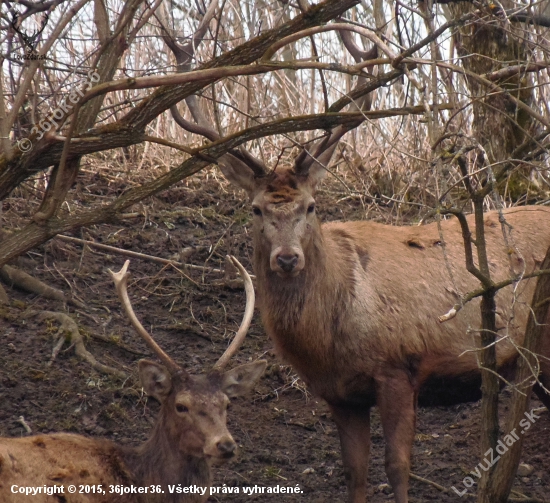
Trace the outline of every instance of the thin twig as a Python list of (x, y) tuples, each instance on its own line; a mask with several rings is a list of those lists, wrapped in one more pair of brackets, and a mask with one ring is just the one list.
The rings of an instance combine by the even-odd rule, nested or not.
[(411, 472), (410, 474), (410, 478), (427, 484), (431, 485), (440, 491), (445, 493), (449, 492), (449, 489), (445, 488), (445, 487), (438, 484), (437, 483), (430, 480), (417, 475)]
[(57, 235), (56, 238), (67, 242), (71, 242), (89, 246), (126, 256), (147, 260), (165, 265), (170, 265), (176, 267), (194, 269), (211, 272), (224, 274), (224, 270), (216, 268), (201, 266), (191, 264), (187, 264), (180, 262), (150, 255), (123, 249), (87, 240), (63, 235)]

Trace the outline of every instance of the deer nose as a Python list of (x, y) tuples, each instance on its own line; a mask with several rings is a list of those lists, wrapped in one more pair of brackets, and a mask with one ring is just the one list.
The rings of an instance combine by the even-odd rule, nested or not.
[(228, 440), (224, 440), (226, 441), (221, 441), (216, 444), (216, 446), (218, 450), (223, 458), (229, 458), (235, 455), (236, 445), (234, 441)]
[(292, 271), (296, 266), (298, 262), (298, 256), (295, 254), (291, 255), (281, 255), (277, 256), (277, 263), (282, 270), (287, 273)]

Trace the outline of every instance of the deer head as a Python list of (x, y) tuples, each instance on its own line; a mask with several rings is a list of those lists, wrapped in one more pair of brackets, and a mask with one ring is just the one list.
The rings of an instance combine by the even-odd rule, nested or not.
[(222, 170), (227, 180), (247, 190), (252, 206), (255, 247), (260, 248), (262, 257), (269, 257), (269, 269), (283, 277), (295, 277), (305, 268), (304, 249), (309, 245), (320, 228), (315, 212), (315, 190), (318, 183), (324, 176), (326, 172), (323, 166), (316, 162), (311, 170), (281, 169), (259, 178), (250, 170), (235, 171), (223, 165)]
[(110, 272), (125, 311), (132, 325), (162, 362), (161, 364), (146, 359), (139, 362), (139, 374), (144, 390), (162, 404), (156, 433), (153, 437), (155, 442), (162, 442), (158, 435), (167, 440), (182, 453), (210, 459), (225, 459), (233, 456), (237, 446), (226, 425), (226, 410), (230, 398), (243, 394), (250, 390), (265, 371), (266, 361), (262, 360), (239, 366), (226, 372), (222, 370), (241, 345), (250, 325), (254, 307), (254, 291), (250, 277), (244, 268), (233, 256), (229, 258), (238, 269), (245, 282), (247, 301), (243, 321), (232, 343), (210, 371), (204, 375), (194, 376), (188, 373), (162, 350), (144, 328), (135, 315), (127, 293), (128, 270), (129, 260), (125, 263), (122, 269), (117, 273)]
[[(252, 204), (254, 219), (255, 256), (269, 257), (269, 269), (280, 276), (288, 278), (298, 276), (305, 266), (304, 250), (318, 233), (319, 224), (315, 215), (315, 204), (314, 197), (316, 186), (326, 176), (327, 166), (340, 140), (346, 133), (361, 124), (363, 117), (354, 122), (329, 130), (319, 139), (306, 147), (302, 146), (292, 168), (269, 170), (263, 163), (244, 148), (233, 149), (218, 159), (220, 168), (226, 178), (246, 191)], [(184, 129), (213, 141), (220, 139), (220, 135), (208, 121), (198, 105), (196, 96), (189, 96), (185, 100), (195, 122), (186, 121), (175, 106), (170, 109), (176, 122)], [(189, 70), (195, 47), (188, 44), (184, 47), (179, 45), (165, 28), (163, 38), (176, 57), (179, 71)], [(358, 63), (377, 57), (378, 51), (376, 44), (368, 51), (360, 49), (355, 42), (350, 31), (342, 29), (339, 33), (344, 46)], [(369, 110), (372, 104), (372, 94), (365, 94), (351, 104), (353, 110)], [(367, 81), (363, 75), (357, 79), (355, 88), (359, 89)], [(194, 40), (198, 46), (205, 32), (199, 29)], [(283, 45), (275, 43), (274, 48), (267, 51), (271, 56)]]

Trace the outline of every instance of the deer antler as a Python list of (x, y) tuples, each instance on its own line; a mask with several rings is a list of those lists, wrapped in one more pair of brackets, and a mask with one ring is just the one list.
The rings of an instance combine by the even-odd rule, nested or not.
[[(189, 132), (203, 136), (211, 141), (216, 141), (222, 137), (212, 128), (208, 126), (205, 118), (197, 103), (195, 94), (184, 99), (196, 123), (192, 123), (184, 119), (175, 105), (170, 110), (174, 119), (178, 125)], [(219, 162), (235, 166), (242, 163), (253, 171), (257, 177), (265, 176), (269, 171), (263, 163), (243, 147), (230, 150), (229, 153), (224, 155), (218, 159)]]
[[(161, 22), (162, 35), (163, 39), (175, 56), (177, 64), (177, 72), (185, 72), (191, 70), (191, 65), (196, 49), (201, 43), (218, 4), (218, 0), (212, 0), (199, 26), (189, 42), (183, 45), (179, 44), (164, 25), (168, 23)], [(187, 105), (196, 124), (194, 124), (184, 119), (180, 113), (176, 105), (170, 108), (171, 114), (178, 125), (183, 129), (191, 133), (200, 135), (213, 142), (221, 138), (219, 133), (212, 128), (204, 116), (197, 103), (195, 94), (185, 99)], [(251, 169), (257, 177), (265, 176), (270, 171), (263, 163), (242, 147), (239, 147), (222, 156), (218, 159), (219, 163), (231, 166), (237, 170), (243, 167)]]
[(246, 306), (242, 321), (237, 333), (229, 346), (213, 367), (213, 369), (219, 370), (223, 369), (238, 350), (242, 344), (250, 326), (253, 314), (255, 301), (255, 294), (253, 285), (250, 276), (239, 261), (233, 256), (228, 256), (229, 260), (236, 266), (245, 284), (246, 299)]
[[(358, 126), (364, 119), (359, 119), (355, 125), (340, 126), (329, 132), (322, 138), (309, 148), (304, 148), (295, 160), (294, 167), (295, 174), (306, 176), (314, 162), (317, 162), (324, 166), (328, 164), (340, 139), (350, 130)], [(341, 30), (337, 30), (344, 45), (356, 62), (367, 61), (376, 57), (378, 49), (375, 44), (368, 52), (361, 49), (354, 43), (351, 31)], [(370, 110), (372, 103), (372, 96), (368, 94), (360, 99), (354, 104), (354, 108), (359, 111), (364, 110)], [(357, 80), (355, 88), (357, 88), (364, 84), (365, 77), (360, 76)]]
[[(129, 260), (127, 260), (120, 271), (116, 273), (109, 269), (109, 272), (115, 284), (116, 290), (125, 312), (133, 327), (144, 340), (149, 347), (159, 358), (164, 363), (171, 373), (181, 373), (185, 371), (168, 356), (145, 329), (136, 316), (130, 301), (127, 290), (128, 272)], [(255, 294), (253, 285), (250, 276), (239, 261), (233, 256), (228, 256), (229, 260), (236, 266), (245, 284), (246, 299), (246, 305), (245, 310), (241, 324), (233, 340), (229, 346), (212, 368), (216, 370), (222, 370), (238, 350), (242, 344), (250, 326), (253, 314), (255, 301)]]
[(13, 18), (12, 19), (11, 25), (15, 32), (19, 34), (25, 43), (25, 45), (29, 44), (28, 37), (25, 33), (20, 30), (18, 26), (19, 16), (19, 14), (14, 14)]
[(116, 290), (125, 312), (133, 327), (144, 340), (149, 347), (159, 358), (166, 366), (172, 374), (185, 372), (182, 368), (171, 359), (158, 345), (137, 318), (131, 304), (127, 291), (128, 272), (127, 272), (130, 261), (127, 260), (120, 271), (116, 273), (109, 269), (109, 272), (115, 284)]
[[(361, 117), (351, 124), (342, 125), (330, 130), (320, 139), (310, 146), (303, 149), (296, 159), (294, 165), (294, 171), (297, 175), (306, 176), (314, 162), (326, 167), (330, 160), (339, 141), (346, 133), (360, 124), (365, 119)], [(177, 65), (177, 71), (181, 72), (189, 69), (196, 48), (204, 36), (204, 30), (207, 24), (213, 16), (213, 4), (218, 2), (214, 0), (209, 7), (208, 12), (193, 38), (193, 43), (189, 42), (184, 46), (179, 45), (168, 31), (164, 29), (163, 38), (176, 57)], [(171, 109), (172, 116), (178, 125), (189, 132), (203, 136), (211, 141), (215, 141), (220, 138), (219, 134), (207, 121), (196, 102), (196, 94), (185, 99), (187, 105), (196, 124), (194, 124), (184, 119), (175, 105)], [(248, 169), (252, 171), (255, 177), (263, 177), (269, 174), (270, 170), (258, 159), (241, 146), (220, 157), (218, 161), (221, 165), (236, 173), (242, 172)], [(337, 25), (336, 28), (341, 36), (343, 44), (357, 62), (366, 61), (376, 57), (377, 51), (377, 44), (384, 50), (388, 50), (383, 41), (374, 35), (370, 36), (363, 34), (375, 44), (371, 49), (366, 51), (359, 48), (355, 43), (350, 32)], [(370, 110), (372, 101), (371, 95), (367, 94), (358, 99), (351, 107), (357, 110)], [(360, 76), (357, 81), (355, 89), (361, 87), (365, 80), (365, 76)]]

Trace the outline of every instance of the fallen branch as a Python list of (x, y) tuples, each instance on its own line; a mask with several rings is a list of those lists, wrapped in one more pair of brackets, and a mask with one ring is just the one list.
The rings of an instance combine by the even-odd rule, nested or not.
[(37, 294), (45, 298), (59, 301), (71, 304), (80, 308), (86, 307), (71, 296), (66, 294), (60, 290), (45, 284), (36, 278), (21, 270), (5, 264), (0, 270), (0, 279), (10, 286), (14, 286), (28, 292)]
[(27, 317), (38, 315), (39, 320), (53, 319), (57, 321), (60, 325), (56, 335), (62, 336), (53, 349), (51, 363), (54, 360), (65, 341), (70, 342), (75, 348), (75, 354), (80, 358), (90, 364), (92, 367), (100, 372), (116, 376), (123, 379), (128, 378), (125, 373), (112, 367), (99, 363), (96, 359), (85, 347), (82, 336), (75, 321), (68, 315), (60, 312), (42, 311), (41, 312), (33, 311), (26, 314)]
[[(224, 280), (212, 283), (212, 286), (219, 286), (232, 289), (241, 289), (245, 287), (242, 279), (228, 277), (228, 271), (216, 268), (184, 263), (177, 261), (123, 249), (112, 246), (78, 238), (62, 235), (58, 235), (54, 237), (61, 240), (90, 246), (98, 249), (107, 251), (134, 258), (147, 260), (165, 265), (170, 265), (176, 268), (185, 268), (217, 273), (224, 274), (225, 278)], [(256, 276), (249, 275), (254, 281)], [(190, 277), (186, 278), (195, 283)], [(181, 270), (180, 273), (184, 274)]]
[[(508, 502), (519, 503), (548, 503), (548, 500), (543, 500), (536, 498), (529, 497), (518, 492), (519, 491), (511, 490), (517, 497), (512, 497), (508, 498)], [(411, 472), (409, 476), (410, 478), (432, 486), (444, 493), (451, 493), (450, 489), (440, 485), (435, 482), (417, 475)], [(471, 498), (476, 498), (475, 494), (466, 493), (465, 496)]]
[(410, 478), (414, 480), (416, 480), (425, 483), (434, 487), (440, 491), (446, 493), (450, 492), (451, 491), (447, 488), (438, 484), (437, 483), (430, 480), (417, 475), (411, 472), (410, 474)]
[(56, 238), (67, 242), (71, 242), (90, 246), (99, 249), (119, 254), (125, 256), (147, 260), (165, 265), (172, 265), (176, 267), (194, 269), (205, 271), (220, 273), (224, 273), (225, 271), (216, 268), (187, 264), (181, 262), (132, 251), (119, 248), (112, 246), (99, 243), (92, 241), (81, 239), (63, 235), (57, 235)]
[(133, 348), (117, 340), (99, 334), (91, 333), (90, 337), (94, 338), (108, 344), (112, 344), (121, 349), (125, 351), (140, 357), (147, 357), (148, 354)]
[(548, 503), (548, 500), (542, 500), (542, 499), (525, 496), (526, 497), (511, 497), (507, 500), (510, 502), (517, 503)]

